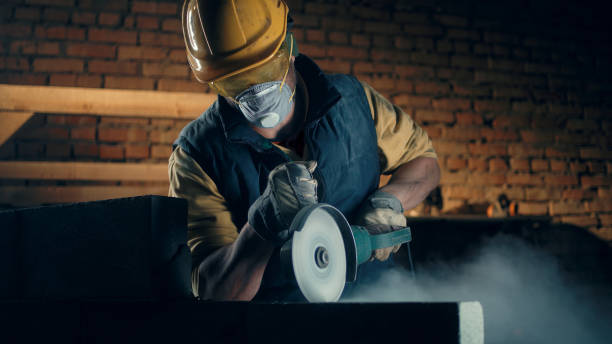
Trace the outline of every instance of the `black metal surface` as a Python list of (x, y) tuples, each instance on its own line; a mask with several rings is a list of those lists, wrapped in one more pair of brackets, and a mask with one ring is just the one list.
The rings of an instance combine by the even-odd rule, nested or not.
[(458, 303), (381, 303), (351, 304), (347, 303), (325, 304), (272, 304), (237, 302), (197, 302), (165, 303), (142, 302), (62, 303), (16, 302), (0, 302), (0, 342), (31, 342), (44, 338), (45, 342), (80, 343), (154, 342), (183, 343), (367, 343), (405, 342), (409, 337), (411, 343), (457, 343), (459, 326)]
[(190, 257), (186, 242), (186, 222), (187, 208), (185, 200), (158, 196), (138, 197), (14, 210), (0, 212), (0, 299), (98, 299), (180, 297), (191, 297), (190, 272)]

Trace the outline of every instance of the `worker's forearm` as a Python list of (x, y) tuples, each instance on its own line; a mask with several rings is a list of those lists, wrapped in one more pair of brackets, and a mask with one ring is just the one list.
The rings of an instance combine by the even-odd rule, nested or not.
[(274, 249), (273, 245), (259, 236), (247, 222), (242, 229), (238, 237), (234, 243), (223, 247), (213, 252), (198, 267), (199, 279), (199, 296), (204, 299), (223, 300), (251, 300), (259, 289), (266, 266)]
[(440, 178), (440, 170), (436, 158), (420, 157), (402, 165), (394, 172), (388, 184), (381, 189), (381, 190), (392, 194), (400, 200), (404, 209), (407, 210), (414, 208), (425, 199), (430, 192), (438, 185)]

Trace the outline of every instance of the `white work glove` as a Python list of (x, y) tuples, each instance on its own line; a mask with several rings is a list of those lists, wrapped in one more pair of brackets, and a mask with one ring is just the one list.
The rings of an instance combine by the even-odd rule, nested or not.
[[(406, 227), (406, 218), (403, 213), (403, 208), (400, 200), (393, 195), (383, 191), (378, 190), (367, 198), (357, 213), (354, 224), (362, 226), (366, 228), (371, 235), (379, 234), (389, 232)], [(381, 261), (387, 260), (391, 253), (396, 253), (399, 249), (401, 245), (396, 245), (391, 247), (375, 250), (371, 259), (375, 258)]]
[(248, 222), (261, 237), (281, 246), (291, 235), (289, 229), (291, 222), (299, 210), (306, 206), (317, 203), (317, 180), (312, 176), (317, 165), (315, 161), (284, 163), (273, 169), (268, 176), (268, 184), (262, 195), (250, 206), (248, 213)]

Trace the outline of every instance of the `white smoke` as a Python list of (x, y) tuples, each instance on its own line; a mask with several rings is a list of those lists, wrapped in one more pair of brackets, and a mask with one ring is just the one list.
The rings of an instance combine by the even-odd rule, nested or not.
[(505, 236), (490, 239), (470, 260), (454, 264), (431, 263), (426, 266), (417, 266), (416, 280), (408, 272), (398, 269), (386, 272), (375, 282), (361, 286), (342, 299), (343, 302), (411, 302), (480, 301), (484, 309), (485, 343), (610, 343), (612, 339), (612, 286), (597, 290), (589, 286), (569, 282), (556, 260), (550, 255), (537, 249), (518, 239)]

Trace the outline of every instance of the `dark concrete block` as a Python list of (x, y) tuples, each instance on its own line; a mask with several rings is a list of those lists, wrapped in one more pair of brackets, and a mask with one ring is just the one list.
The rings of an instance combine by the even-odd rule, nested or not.
[(93, 299), (191, 297), (190, 276), (190, 254), (186, 246), (187, 212), (186, 202), (181, 199), (156, 196), (138, 197), (24, 209), (0, 213), (0, 242), (11, 247), (0, 262), (0, 271), (7, 273), (9, 283), (0, 290), (0, 298), (51, 299)]

